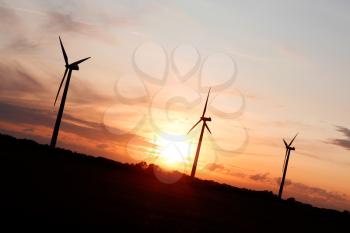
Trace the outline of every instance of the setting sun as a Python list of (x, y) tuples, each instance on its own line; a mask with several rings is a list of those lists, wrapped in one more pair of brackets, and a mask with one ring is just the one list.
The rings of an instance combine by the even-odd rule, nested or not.
[(185, 136), (177, 141), (168, 140), (164, 137), (160, 136), (160, 137), (156, 138), (155, 143), (157, 146), (156, 154), (158, 158), (157, 163), (163, 167), (166, 168), (178, 169), (183, 171), (187, 167), (185, 166), (191, 162), (191, 153), (193, 150), (191, 147), (192, 145), (189, 138)]

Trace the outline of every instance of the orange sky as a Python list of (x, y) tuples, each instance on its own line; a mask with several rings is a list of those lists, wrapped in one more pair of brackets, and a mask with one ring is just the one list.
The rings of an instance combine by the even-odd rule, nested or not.
[(57, 37), (61, 35), (69, 57), (73, 61), (89, 56), (94, 57), (80, 65), (80, 71), (73, 73), (58, 143), (59, 146), (95, 155), (100, 155), (123, 162), (136, 162), (144, 160), (179, 170), (189, 174), (199, 134), (199, 128), (185, 136), (187, 132), (200, 117), (208, 88), (213, 86), (207, 113), (213, 120), (208, 123), (213, 135), (205, 134), (196, 175), (201, 178), (211, 179), (241, 187), (277, 192), (285, 153), (282, 138), (289, 140), (299, 131), (289, 164), (284, 197), (292, 196), (321, 207), (350, 210), (350, 169), (349, 91), (348, 65), (350, 50), (346, 39), (350, 34), (347, 14), (348, 4), (339, 2), (315, 5), (308, 3), (296, 3), (291, 7), (272, 1), (266, 6), (228, 3), (217, 4), (209, 1), (186, 3), (182, 1), (171, 3), (156, 1), (147, 4), (125, 1), (117, 2), (105, 0), (102, 4), (72, 2), (69, 9), (54, 1), (0, 1), (1, 58), (0, 63), (0, 132), (33, 139), (43, 143), (49, 143), (57, 111), (52, 105), (64, 68), (64, 63)]

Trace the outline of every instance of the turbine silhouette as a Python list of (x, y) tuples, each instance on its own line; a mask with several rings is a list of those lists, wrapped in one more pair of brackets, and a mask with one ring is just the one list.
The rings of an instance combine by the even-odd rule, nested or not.
[(203, 122), (199, 139), (198, 143), (195, 157), (191, 173), (191, 177), (194, 177), (195, 175), (196, 170), (199, 156), (200, 151), (203, 137), (204, 132), (204, 128), (206, 128), (211, 134), (211, 132), (206, 122), (208, 121), (212, 121), (210, 117), (205, 117), (206, 110), (207, 108), (208, 100), (210, 92), (210, 89), (209, 89), (205, 105), (202, 115), (197, 123), (189, 130), (187, 134), (189, 134), (201, 121)]
[(56, 102), (62, 86), (68, 72), (68, 76), (65, 85), (60, 105), (57, 117), (54, 128), (50, 145), (53, 149), (56, 145), (58, 135), (61, 121), (64, 109), (66, 99), (70, 81), (71, 75), (73, 70), (79, 70), (79, 64), (85, 61), (91, 57), (88, 57), (69, 64), (68, 58), (61, 39), (59, 36), (60, 44), (61, 48), (65, 62), (65, 66), (66, 68), (61, 82), (55, 99), (54, 105), (55, 107)]
[(291, 147), (292, 144), (296, 137), (297, 137), (298, 133), (294, 136), (294, 137), (289, 144), (283, 139), (284, 145), (285, 143), (286, 151), (285, 158), (282, 173), (283, 171), (283, 174), (281, 182), (278, 196), (281, 200), (282, 197), (282, 195), (285, 179), (286, 174), (289, 160), (290, 152), (295, 150), (295, 147)]

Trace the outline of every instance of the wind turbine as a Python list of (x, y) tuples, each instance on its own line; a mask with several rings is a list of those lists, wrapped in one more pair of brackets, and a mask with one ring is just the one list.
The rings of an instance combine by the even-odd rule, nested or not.
[(294, 137), (289, 144), (283, 139), (284, 145), (285, 143), (286, 151), (285, 158), (283, 168), (283, 175), (280, 186), (278, 197), (281, 199), (284, 185), (285, 179), (286, 174), (289, 160), (290, 152), (295, 150), (295, 147), (291, 147), (292, 144), (296, 137), (297, 137), (298, 133), (294, 136)]
[(204, 131), (204, 127), (205, 129), (206, 127), (210, 134), (211, 132), (206, 122), (208, 121), (212, 121), (210, 117), (205, 117), (206, 110), (207, 108), (208, 100), (210, 92), (210, 89), (209, 89), (205, 105), (202, 115), (197, 123), (189, 130), (187, 134), (191, 132), (200, 122), (203, 122), (199, 139), (198, 143), (195, 157), (191, 173), (191, 175), (192, 179), (195, 175), (198, 160), (202, 142)]
[(55, 107), (56, 102), (62, 86), (68, 72), (68, 76), (65, 85), (60, 105), (57, 117), (54, 128), (50, 145), (53, 149), (56, 145), (59, 130), (62, 117), (64, 109), (66, 99), (70, 81), (71, 75), (73, 70), (79, 70), (79, 64), (85, 61), (91, 57), (88, 57), (69, 64), (67, 55), (62, 42), (61, 38), (59, 36), (60, 44), (61, 48), (65, 62), (65, 66), (66, 68), (55, 99), (54, 105)]

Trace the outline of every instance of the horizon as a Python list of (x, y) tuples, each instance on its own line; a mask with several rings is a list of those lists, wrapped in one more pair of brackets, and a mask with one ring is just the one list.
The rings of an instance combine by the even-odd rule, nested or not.
[(350, 34), (350, 19), (347, 14), (350, 4), (344, 1), (296, 2), (269, 1), (264, 3), (251, 1), (246, 2), (176, 1), (171, 3), (164, 1), (104, 1), (84, 3), (77, 1), (39, 1), (2, 0), (0, 4), (0, 28), (4, 32), (0, 38), (1, 57), (0, 70), (0, 133), (31, 139), (49, 145), (59, 104), (52, 105), (64, 72), (64, 61), (59, 43), (60, 35), (71, 62), (87, 57), (93, 57), (80, 65), (80, 71), (73, 71), (57, 146), (93, 155), (101, 155), (116, 161), (132, 163), (143, 161), (190, 174), (199, 135), (199, 126), (187, 135), (188, 130), (196, 123), (201, 115), (209, 87), (213, 87), (206, 115), (213, 120), (207, 123), (212, 133), (205, 132), (198, 163), (196, 177), (229, 184), (237, 187), (278, 192), (285, 152), (283, 138), (288, 142), (299, 132), (293, 144), (296, 149), (290, 156), (283, 198), (293, 197), (316, 206), (341, 210), (350, 210), (350, 172), (350, 122), (348, 65), (350, 50), (347, 40)]

